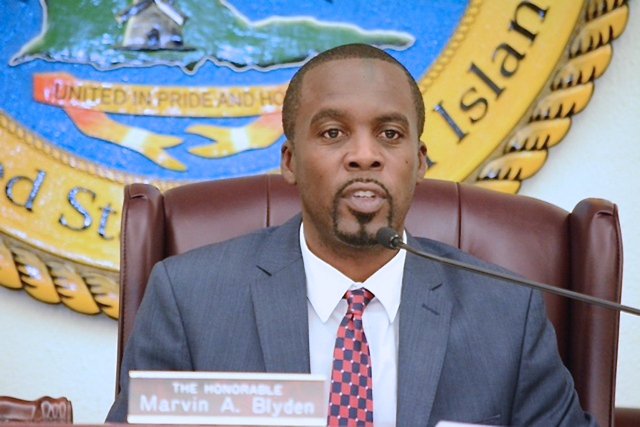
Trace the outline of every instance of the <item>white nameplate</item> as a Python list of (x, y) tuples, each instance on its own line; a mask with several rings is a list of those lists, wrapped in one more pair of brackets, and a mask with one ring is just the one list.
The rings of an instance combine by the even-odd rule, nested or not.
[(147, 371), (130, 371), (128, 423), (161, 424), (254, 425), (273, 426), (326, 426), (328, 400), (325, 395), (325, 377), (320, 375), (273, 373), (185, 372)]

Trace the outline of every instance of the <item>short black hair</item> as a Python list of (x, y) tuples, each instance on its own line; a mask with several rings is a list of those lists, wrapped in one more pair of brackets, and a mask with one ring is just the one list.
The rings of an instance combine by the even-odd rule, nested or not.
[(336, 47), (319, 54), (303, 65), (296, 73), (291, 80), (287, 89), (283, 102), (282, 119), (284, 132), (287, 139), (293, 143), (295, 122), (296, 115), (300, 104), (300, 99), (303, 79), (306, 73), (316, 67), (325, 63), (337, 60), (348, 59), (375, 59), (384, 61), (398, 66), (405, 74), (409, 83), (411, 90), (418, 121), (418, 138), (424, 130), (425, 114), (424, 102), (419, 88), (415, 80), (409, 72), (400, 62), (384, 51), (375, 47), (365, 44), (348, 44)]

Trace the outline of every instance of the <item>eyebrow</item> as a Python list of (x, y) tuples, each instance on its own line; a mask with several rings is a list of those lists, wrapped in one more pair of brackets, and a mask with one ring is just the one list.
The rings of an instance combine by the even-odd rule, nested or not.
[(398, 113), (391, 113), (380, 116), (376, 117), (376, 121), (380, 124), (392, 122), (396, 122), (404, 127), (409, 128), (409, 122), (406, 116), (402, 114)]
[(326, 119), (336, 119), (340, 120), (346, 117), (348, 115), (341, 111), (334, 109), (323, 109), (314, 115), (311, 120), (311, 126), (315, 125), (319, 122)]
[[(311, 126), (313, 126), (319, 122), (326, 119), (343, 119), (349, 115), (339, 110), (333, 109), (325, 109), (320, 111), (312, 117), (311, 122)], [(376, 123), (380, 124), (392, 122), (396, 122), (409, 129), (409, 122), (406, 116), (402, 114), (398, 113), (390, 113), (379, 116), (375, 118)]]
[(409, 124), (409, 120), (404, 114), (396, 113), (391, 113), (389, 114), (384, 114), (381, 116), (376, 117), (376, 123), (379, 125), (387, 123), (397, 123), (401, 126), (406, 129), (410, 129)]

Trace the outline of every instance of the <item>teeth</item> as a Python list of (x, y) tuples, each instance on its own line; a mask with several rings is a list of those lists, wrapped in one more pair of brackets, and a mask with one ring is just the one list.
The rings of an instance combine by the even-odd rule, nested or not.
[(375, 197), (375, 193), (372, 191), (367, 191), (362, 190), (354, 192), (354, 196), (357, 197), (367, 197), (371, 198)]

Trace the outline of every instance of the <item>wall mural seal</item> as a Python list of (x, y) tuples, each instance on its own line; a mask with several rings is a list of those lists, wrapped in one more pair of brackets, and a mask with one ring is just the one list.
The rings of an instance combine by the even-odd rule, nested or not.
[(284, 91), (296, 68), (318, 52), (346, 43), (363, 42), (379, 46), (407, 65), (424, 94), (427, 117), (424, 138), (429, 148), (427, 177), (469, 182), (500, 191), (517, 193), (521, 183), (542, 168), (551, 148), (569, 132), (572, 116), (586, 108), (594, 89), (594, 82), (606, 69), (612, 57), (612, 41), (622, 34), (628, 18), (628, 5), (623, 0), (592, 0), (561, 2), (546, 0), (457, 0), (449, 2), (320, 1), (297, 3), (282, 0), (256, 5), (249, 1), (155, 0), (27, 0), (4, 5), (0, 15), (9, 27), (1, 36), (0, 81), (6, 95), (0, 100), (0, 186), (0, 286), (23, 291), (39, 301), (66, 306), (80, 313), (118, 317), (119, 232), (123, 185), (134, 182), (150, 182), (164, 190), (185, 182), (276, 172), (283, 133), (280, 122)]

